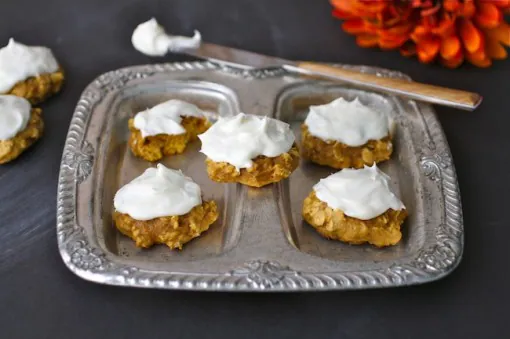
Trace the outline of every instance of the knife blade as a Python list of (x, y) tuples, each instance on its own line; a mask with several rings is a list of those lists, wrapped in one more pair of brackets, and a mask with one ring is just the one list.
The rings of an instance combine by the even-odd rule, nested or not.
[(215, 44), (202, 42), (198, 48), (174, 51), (223, 65), (247, 69), (281, 67), (292, 73), (297, 73), (350, 84), (374, 91), (395, 95), (415, 100), (472, 111), (480, 105), (482, 98), (479, 94), (471, 92), (426, 84), (395, 78), (387, 78), (372, 74), (363, 73), (348, 69), (312, 62), (298, 62)]

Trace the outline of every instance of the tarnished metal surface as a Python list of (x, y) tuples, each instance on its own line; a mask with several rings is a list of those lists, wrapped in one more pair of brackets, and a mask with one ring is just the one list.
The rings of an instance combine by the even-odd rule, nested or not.
[[(227, 291), (293, 291), (351, 289), (398, 286), (427, 282), (441, 278), (453, 270), (461, 259), (463, 246), (463, 228), (461, 204), (455, 171), (449, 149), (440, 126), (430, 106), (343, 86), (304, 80), (291, 76), (280, 69), (264, 70), (248, 70), (220, 67), (210, 63), (175, 63), (132, 67), (104, 74), (87, 87), (78, 103), (72, 120), (63, 155), (58, 188), (57, 228), (59, 248), (65, 264), (75, 273), (85, 279), (106, 284), (154, 288)], [(208, 179), (198, 143), (192, 144), (183, 155), (170, 157), (161, 162), (172, 168), (181, 169), (202, 187), (205, 198), (217, 200), (221, 213), (219, 220), (204, 235), (188, 244), (179, 252), (160, 246), (147, 250), (137, 249), (131, 240), (118, 233), (112, 223), (113, 197), (117, 189), (152, 165), (131, 155), (127, 145), (127, 119), (136, 112), (171, 98), (180, 98), (196, 104), (210, 113), (211, 118), (244, 112), (272, 116), (291, 123), (299, 139), (299, 127), (309, 105), (327, 102), (340, 96), (348, 98), (360, 97), (361, 101), (391, 115), (396, 122), (395, 151), (392, 159), (380, 167), (392, 176), (394, 188), (406, 205), (410, 215), (404, 225), (402, 242), (391, 248), (379, 249), (369, 246), (352, 246), (324, 239), (302, 221), (300, 214), (302, 201), (317, 181), (333, 171), (304, 162), (287, 181), (260, 189), (214, 183)], [(399, 73), (361, 66), (362, 71), (376, 73), (381, 76), (402, 77)]]

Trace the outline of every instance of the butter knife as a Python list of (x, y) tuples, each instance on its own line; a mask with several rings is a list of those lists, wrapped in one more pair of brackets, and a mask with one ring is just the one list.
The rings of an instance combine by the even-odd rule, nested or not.
[(308, 62), (298, 62), (242, 50), (209, 43), (201, 43), (198, 48), (175, 51), (220, 64), (228, 66), (240, 67), (248, 69), (281, 67), (287, 71), (330, 80), (343, 82), (374, 91), (390, 94), (425, 102), (471, 111), (477, 108), (482, 101), (482, 97), (476, 93), (415, 82), (402, 79), (380, 77), (376, 75), (363, 73), (320, 63)]

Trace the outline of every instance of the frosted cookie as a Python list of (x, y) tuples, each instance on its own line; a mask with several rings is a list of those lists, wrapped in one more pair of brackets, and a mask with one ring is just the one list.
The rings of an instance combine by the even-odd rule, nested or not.
[(379, 170), (376, 165), (360, 169), (345, 169), (321, 180), (314, 186), (313, 190), (304, 201), (302, 213), (304, 219), (322, 235), (327, 238), (338, 240), (352, 244), (370, 243), (378, 247), (382, 247), (397, 244), (402, 236), (400, 229), (401, 225), (407, 216), (407, 212), (404, 205), (389, 188), (389, 177)]
[(33, 104), (37, 104), (60, 91), (64, 80), (64, 74), (53, 54), (49, 48), (37, 46), (27, 46), (17, 42), (11, 38), (7, 46), (0, 49), (0, 93), (6, 94), (10, 94), (25, 98)]
[(0, 165), (9, 162), (15, 159), (42, 136), (44, 125), (41, 115), (41, 109), (37, 108), (32, 108), (30, 104), (26, 99), (11, 95), (0, 95)]
[(393, 150), (390, 131), (391, 123), (387, 116), (364, 105), (357, 99), (350, 102), (340, 98), (328, 104), (319, 106), (311, 106), (307, 117), (302, 127), (302, 156), (320, 165), (326, 165), (336, 169), (349, 168), (361, 168), (365, 165), (372, 165), (389, 159)]
[(137, 113), (134, 118), (129, 120), (129, 126), (130, 132), (129, 145), (134, 155), (153, 162), (161, 159), (166, 155), (179, 154), (183, 152), (189, 142), (197, 139), (197, 135), (204, 132), (210, 127), (210, 123), (201, 110), (195, 105), (179, 100), (170, 100), (141, 112)]
[(207, 156), (206, 164), (209, 177), (214, 181), (228, 183), (235, 182), (254, 187), (260, 187), (277, 182), (290, 176), (299, 164), (299, 152), (294, 143), (295, 137), (288, 124), (278, 120), (265, 117), (241, 113), (233, 117), (221, 118), (205, 133), (198, 136), (202, 142), (201, 152)]
[(114, 197), (114, 223), (120, 232), (133, 239), (138, 247), (147, 248), (155, 244), (165, 244), (172, 249), (181, 249), (184, 244), (197, 237), (207, 230), (218, 219), (217, 204), (213, 201), (202, 201), (200, 187), (192, 179), (185, 176), (179, 171), (169, 169), (159, 163), (156, 168), (149, 168), (141, 175), (121, 188)]

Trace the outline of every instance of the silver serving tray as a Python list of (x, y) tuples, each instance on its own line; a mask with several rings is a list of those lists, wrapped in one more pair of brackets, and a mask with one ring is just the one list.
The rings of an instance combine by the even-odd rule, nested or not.
[[(463, 249), (463, 226), (461, 204), (455, 171), (447, 142), (431, 106), (342, 85), (297, 78), (279, 69), (251, 71), (222, 67), (209, 63), (173, 63), (132, 67), (103, 74), (88, 86), (81, 96), (72, 119), (63, 154), (59, 179), (57, 207), (58, 244), (63, 260), (72, 272), (85, 279), (103, 284), (152, 288), (223, 291), (305, 291), (354, 289), (410, 285), (436, 280), (450, 273), (460, 262)], [(182, 251), (172, 251), (162, 245), (145, 251), (137, 248), (131, 240), (121, 235), (112, 224), (112, 200), (117, 189), (152, 165), (131, 155), (126, 143), (128, 136), (127, 121), (134, 113), (170, 98), (180, 98), (194, 103), (210, 113), (210, 117), (233, 115), (240, 111), (255, 114), (270, 115), (290, 123), (299, 139), (299, 127), (310, 105), (328, 102), (340, 96), (351, 99), (357, 96), (365, 103), (392, 116), (396, 123), (395, 152), (392, 159), (380, 167), (394, 179), (393, 187), (406, 205), (410, 215), (403, 227), (403, 240), (396, 246), (379, 250), (371, 246), (352, 246), (322, 238), (303, 221), (300, 213), (303, 200), (318, 180), (332, 173), (331, 169), (303, 162), (290, 179), (260, 190), (233, 184), (219, 184), (208, 180), (198, 142), (192, 144), (183, 155), (170, 157), (162, 161), (169, 167), (183, 170), (202, 187), (205, 199), (216, 199), (222, 215), (208, 232), (185, 246)], [(405, 77), (400, 73), (366, 67), (354, 68), (387, 77)]]

